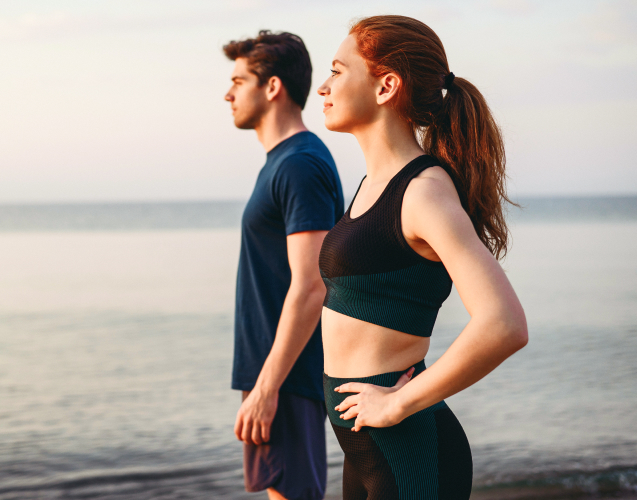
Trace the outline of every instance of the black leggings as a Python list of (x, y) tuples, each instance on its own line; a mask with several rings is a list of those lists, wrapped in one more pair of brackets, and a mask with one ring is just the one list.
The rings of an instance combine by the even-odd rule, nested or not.
[[(324, 385), (328, 414), (339, 443), (345, 454), (343, 477), (343, 500), (465, 500), (470, 498), (472, 479), (472, 461), (470, 448), (465, 434), (459, 422), (444, 401), (411, 415), (395, 426), (384, 428), (363, 427), (359, 432), (351, 432), (355, 419), (346, 421), (339, 418), (340, 413), (333, 409), (350, 394), (334, 393), (334, 388), (346, 382), (360, 382), (389, 387), (393, 386), (405, 371), (399, 371), (368, 377), (351, 379), (324, 377)], [(424, 361), (415, 365), (414, 377), (425, 370)]]

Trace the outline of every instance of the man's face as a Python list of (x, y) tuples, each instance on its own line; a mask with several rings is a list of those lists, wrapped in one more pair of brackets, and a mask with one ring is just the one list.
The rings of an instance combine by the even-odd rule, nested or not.
[(266, 85), (260, 86), (257, 76), (248, 70), (247, 60), (244, 58), (236, 58), (235, 65), (231, 78), (233, 84), (225, 96), (225, 100), (231, 103), (231, 107), (234, 119), (234, 123), (237, 128), (244, 129), (254, 129), (259, 123), (267, 108), (268, 101), (266, 97)]

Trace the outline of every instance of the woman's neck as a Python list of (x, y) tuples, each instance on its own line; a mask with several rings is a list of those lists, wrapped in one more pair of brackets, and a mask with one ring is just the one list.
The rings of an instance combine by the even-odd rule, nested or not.
[(372, 183), (388, 181), (410, 161), (424, 153), (417, 141), (408, 123), (396, 116), (392, 115), (383, 117), (352, 132), (358, 141), (366, 160), (367, 174), (368, 180)]

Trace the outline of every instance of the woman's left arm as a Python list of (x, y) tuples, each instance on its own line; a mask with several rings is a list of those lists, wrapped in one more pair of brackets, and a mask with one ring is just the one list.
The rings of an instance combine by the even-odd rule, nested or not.
[(364, 426), (379, 426), (374, 410), (384, 408), (384, 425), (399, 422), (408, 416), (459, 392), (475, 383), (493, 370), (507, 358), (526, 345), (528, 339), (526, 321), (523, 309), (501, 266), (478, 237), (470, 219), (462, 207), (452, 181), (441, 168), (431, 168), (410, 183), (404, 197), (402, 215), (404, 235), (411, 241), (426, 242), (444, 263), (471, 318), (469, 322), (444, 355), (416, 378), (390, 392), (377, 390), (357, 384), (345, 384), (339, 388), (339, 392), (359, 392), (340, 405), (341, 410), (350, 406), (348, 400), (355, 404), (344, 416), (345, 420), (356, 416), (355, 431)]

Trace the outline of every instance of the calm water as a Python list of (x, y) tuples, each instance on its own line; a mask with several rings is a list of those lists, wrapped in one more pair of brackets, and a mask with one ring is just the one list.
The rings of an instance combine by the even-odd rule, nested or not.
[[(240, 203), (0, 207), (0, 499), (88, 498), (93, 499), (266, 498), (261, 494), (245, 494), (242, 489), (240, 444), (233, 439), (232, 428), (240, 397), (229, 389), (234, 281), (238, 256)], [(504, 266), (526, 309), (530, 330), (530, 344), (477, 385), (447, 400), (468, 433), (474, 455), (476, 491), (515, 486), (534, 490), (551, 484), (566, 491), (637, 491), (637, 197), (628, 198), (523, 200), (525, 213), (512, 215), (513, 246)], [(427, 363), (434, 363), (469, 319), (455, 292), (440, 313)], [(329, 495), (339, 496), (341, 453), (329, 429)]]

